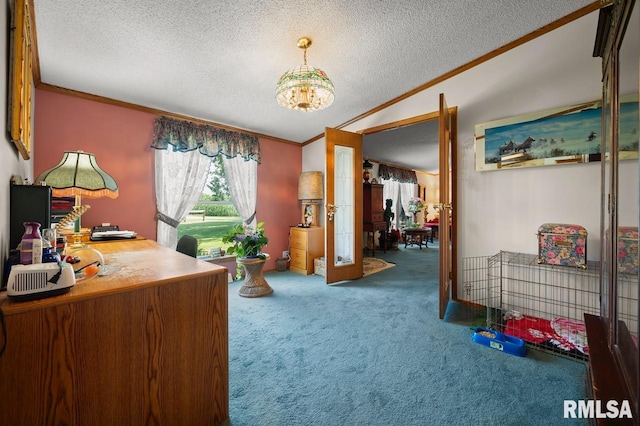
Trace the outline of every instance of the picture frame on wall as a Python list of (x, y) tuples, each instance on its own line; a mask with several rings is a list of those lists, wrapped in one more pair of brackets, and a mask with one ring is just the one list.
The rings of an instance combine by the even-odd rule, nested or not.
[[(481, 171), (594, 162), (601, 160), (601, 103), (599, 100), (582, 104), (542, 111), (475, 125), (475, 170)], [(638, 159), (638, 140), (636, 127), (638, 112), (638, 93), (625, 96), (621, 100), (621, 118), (620, 125), (622, 139), (619, 150), (620, 159)], [(626, 140), (622, 135), (627, 135)]]
[(10, 44), (10, 57), (9, 64), (10, 74), (9, 81), (8, 126), (11, 140), (17, 148), (24, 160), (29, 160), (31, 155), (31, 123), (32, 93), (34, 85), (33, 70), (33, 49), (32, 18), (28, 0), (15, 0), (13, 5)]
[(318, 207), (317, 203), (302, 203), (302, 212), (301, 223), (306, 227), (313, 227), (318, 226)]

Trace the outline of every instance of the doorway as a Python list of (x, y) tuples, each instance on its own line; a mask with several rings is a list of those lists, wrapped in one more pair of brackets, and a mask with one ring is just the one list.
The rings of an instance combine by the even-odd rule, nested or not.
[[(437, 111), (365, 129), (357, 132), (363, 134), (363, 157), (371, 161), (433, 175), (440, 175), (443, 160), (447, 164), (449, 169), (446, 173), (449, 177), (441, 176), (435, 178), (439, 183), (438, 188), (445, 187), (448, 194), (437, 195), (437, 205), (450, 225), (444, 243), (440, 248), (440, 256), (447, 264), (445, 274), (440, 276), (441, 288), (445, 289), (446, 294), (441, 294), (440, 318), (444, 318), (444, 310), (449, 297), (453, 300), (457, 300), (457, 215), (452, 206), (457, 204), (456, 162), (457, 152), (457, 108), (447, 108), (444, 96), (440, 95), (444, 114)], [(433, 194), (427, 196), (428, 191), (415, 192), (424, 200), (433, 202)], [(443, 137), (443, 126), (441, 117), (447, 117), (448, 125)], [(448, 139), (448, 145), (444, 146), (441, 139)], [(447, 253), (441, 251), (449, 249)]]

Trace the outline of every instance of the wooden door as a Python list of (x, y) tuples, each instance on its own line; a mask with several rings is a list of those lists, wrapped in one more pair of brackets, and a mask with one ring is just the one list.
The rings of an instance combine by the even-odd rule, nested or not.
[(439, 105), (439, 184), (440, 188), (439, 251), (439, 318), (443, 320), (448, 303), (451, 298), (456, 299), (456, 272), (457, 268), (456, 259), (456, 214), (452, 200), (456, 200), (456, 182), (451, 170), (455, 171), (456, 145), (456, 111), (451, 112), (448, 108), (444, 94), (440, 94)]
[(325, 252), (326, 274), (326, 283), (330, 284), (342, 281), (363, 278), (363, 253), (362, 236), (363, 232), (362, 197), (362, 135), (330, 128), (326, 128), (325, 132), (326, 148), (326, 203), (325, 210), (327, 215), (326, 222), (326, 248)]

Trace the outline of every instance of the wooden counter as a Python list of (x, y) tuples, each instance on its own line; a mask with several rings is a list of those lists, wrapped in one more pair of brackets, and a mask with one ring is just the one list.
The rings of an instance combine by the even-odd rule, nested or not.
[[(229, 416), (228, 349), (228, 286), (226, 269), (176, 252), (149, 240), (113, 242), (94, 246), (103, 254), (106, 264), (122, 267), (110, 275), (78, 282), (66, 295), (25, 302), (8, 300), (5, 292), (0, 297), (0, 306), (5, 316), (7, 340), (6, 351), (0, 358), (0, 425), (47, 425), (164, 424), (215, 425), (227, 421)], [(5, 337), (0, 334), (0, 348)]]

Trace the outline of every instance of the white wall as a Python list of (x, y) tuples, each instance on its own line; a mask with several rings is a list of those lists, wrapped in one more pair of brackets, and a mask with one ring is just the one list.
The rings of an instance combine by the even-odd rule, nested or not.
[[(7, 102), (8, 96), (7, 89), (8, 83), (0, 85), (0, 99), (4, 100), (0, 104), (0, 122), (3, 128), (4, 141), (0, 143), (0, 270), (4, 272), (4, 264), (8, 255), (9, 243), (9, 193), (11, 176), (18, 175), (33, 181), (33, 161), (23, 161), (16, 148), (11, 141), (8, 133), (7, 124)], [(0, 32), (0, 56), (1, 68), (4, 76), (3, 81), (7, 83), (9, 78), (8, 67), (8, 30)], [(9, 23), (9, 9), (12, 1), (7, 0), (5, 8), (0, 8), (0, 22)]]
[[(326, 175), (325, 165), (326, 151), (324, 139), (321, 141), (310, 144), (303, 148), (302, 171), (322, 171), (323, 175), (323, 180)], [(320, 201), (318, 204), (319, 226), (325, 226), (325, 210), (324, 203)]]
[[(601, 98), (601, 59), (592, 57), (598, 14), (594, 12), (435, 86), (348, 126), (344, 130), (355, 131), (438, 110), (438, 94), (445, 93), (449, 107), (458, 106), (458, 193), (457, 210), (459, 214), (458, 251), (460, 258), (494, 254), (501, 250), (537, 253), (536, 231), (539, 225), (546, 222), (564, 222), (581, 224), (588, 229), (588, 259), (599, 259), (600, 163), (541, 167), (522, 169), (476, 172), (474, 165), (474, 128), (476, 124), (523, 114), (595, 100)], [(324, 144), (324, 139), (303, 147), (303, 163), (317, 154), (316, 144)], [(638, 177), (634, 175), (633, 180), (637, 187)]]

